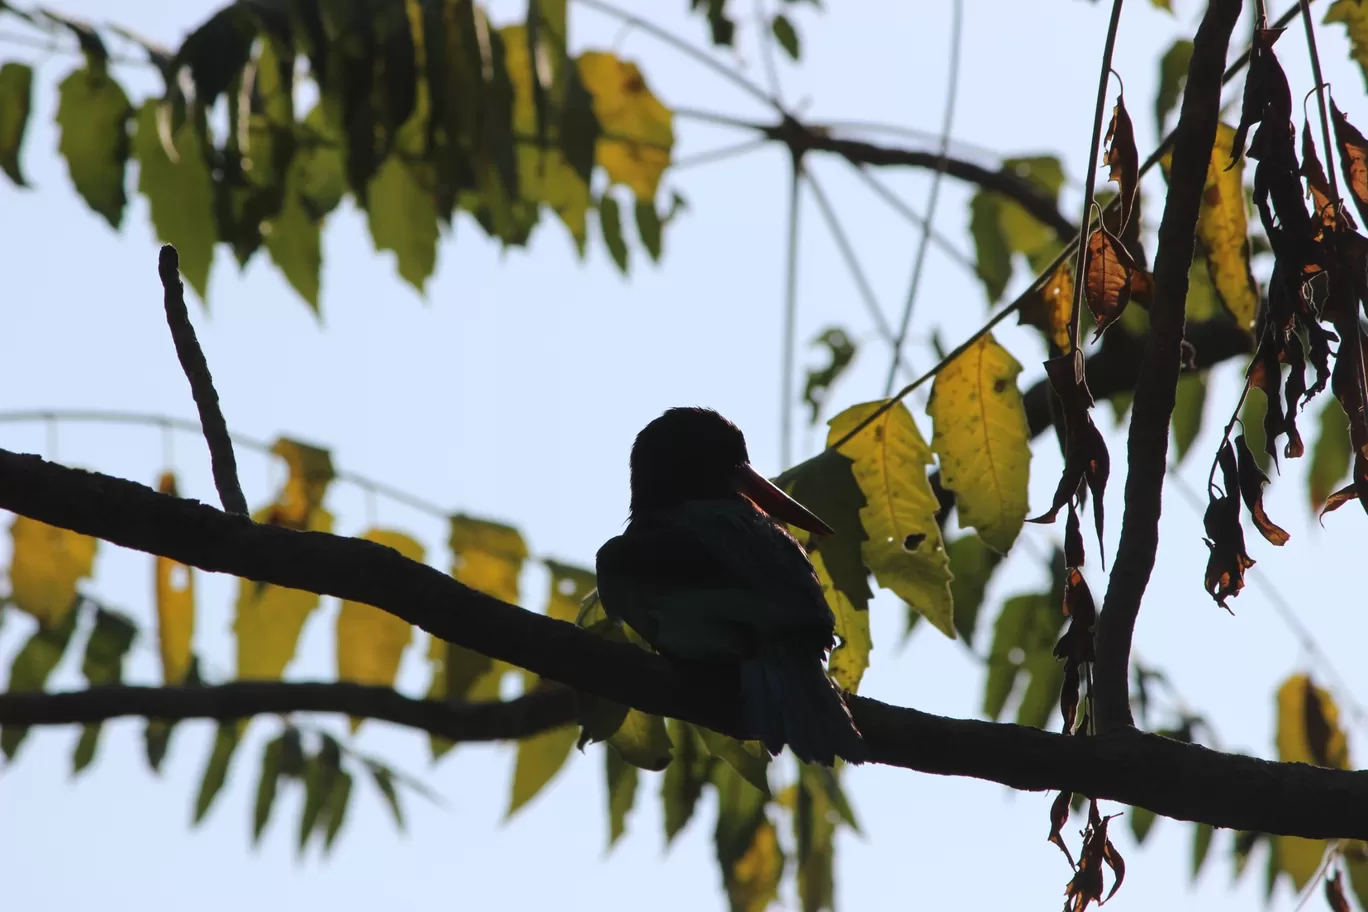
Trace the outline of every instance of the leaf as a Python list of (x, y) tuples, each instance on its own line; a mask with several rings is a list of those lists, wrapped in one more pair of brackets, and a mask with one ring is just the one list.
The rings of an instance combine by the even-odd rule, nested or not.
[(1343, 113), (1332, 102), (1330, 106), (1342, 172), (1351, 195), (1364, 222), (1368, 225), (1368, 139), (1346, 119)]
[(767, 773), (770, 760), (769, 754), (758, 740), (741, 741), (702, 727), (696, 729), (711, 756), (723, 761), (734, 770), (759, 793), (768, 798), (770, 791)]
[(1201, 430), (1207, 394), (1207, 372), (1184, 372), (1179, 376), (1171, 422), (1176, 464), (1181, 464)]
[(835, 583), (826, 567), (824, 558), (820, 550), (810, 555), (825, 597), (835, 619), (834, 631), (839, 641), (828, 657), (828, 673), (838, 686), (851, 693), (858, 692), (859, 684), (869, 664), (869, 656), (872, 649), (872, 636), (867, 602), (856, 605)]
[(367, 198), (368, 226), (377, 252), (388, 250), (395, 253), (399, 275), (421, 294), (425, 292), (426, 280), (435, 272), (437, 243), (439, 235), (437, 212), (431, 196), (413, 172), (414, 167), (395, 154), (383, 162), (368, 185)]
[(834, 909), (834, 845), (835, 825), (830, 804), (824, 790), (811, 781), (808, 771), (814, 767), (805, 764), (801, 769), (793, 816), (798, 868), (797, 876), (798, 890), (803, 912), (817, 912)]
[[(1037, 220), (1014, 200), (993, 191), (980, 191), (970, 200), (970, 231), (975, 243), (977, 272), (984, 285), (991, 303), (1000, 300), (1013, 273), (1013, 256), (1024, 253), (1033, 271), (1043, 271), (1062, 246), (1054, 231)], [(1063, 173), (1059, 159), (1051, 156), (1004, 159), (1002, 172), (1034, 186), (1052, 199), (1056, 199), (1063, 183)]]
[(669, 736), (675, 746), (674, 757), (661, 779), (661, 793), (666, 841), (667, 847), (691, 819), (704, 785), (710, 779), (712, 765), (716, 762), (709, 753), (697, 730), (690, 724), (671, 719), (667, 723)]
[(1348, 419), (1339, 401), (1333, 397), (1327, 397), (1320, 414), (1320, 431), (1312, 450), (1312, 456), (1307, 477), (1310, 501), (1313, 510), (1319, 510), (1349, 473), (1352, 448), (1350, 439)]
[(1289, 534), (1270, 520), (1265, 511), (1262, 499), (1262, 489), (1268, 482), (1268, 478), (1256, 464), (1242, 433), (1236, 439), (1238, 482), (1242, 498), (1253, 522), (1264, 538), (1274, 545), (1281, 546), (1289, 540)]
[(1135, 270), (1134, 261), (1119, 240), (1101, 225), (1091, 235), (1088, 243), (1085, 276), (1085, 297), (1097, 325), (1094, 340), (1098, 339), (1110, 324), (1120, 318), (1130, 300), (1132, 280)]
[(625, 821), (634, 804), (638, 782), (637, 766), (628, 762), (614, 750), (608, 749), (604, 752), (605, 757), (610, 828), (609, 847), (611, 848), (625, 832)]
[[(1243, 329), (1252, 330), (1259, 303), (1259, 293), (1250, 269), (1250, 251), (1242, 159), (1227, 169), (1227, 165), (1235, 156), (1236, 131), (1227, 124), (1219, 122), (1210, 160), (1197, 223), (1197, 239), (1205, 255), (1212, 282), (1223, 305)], [(1167, 178), (1171, 166), (1172, 153), (1168, 152), (1160, 161)]]
[(605, 245), (618, 268), (625, 276), (628, 271), (628, 252), (623, 237), (620, 213), (617, 201), (606, 192), (598, 201), (598, 214)]
[(1094, 403), (1083, 372), (1081, 350), (1051, 358), (1043, 363), (1064, 424), (1063, 443), (1065, 462), (1049, 511), (1027, 521), (1035, 523), (1054, 523), (1059, 510), (1079, 497), (1081, 487), (1085, 481), (1092, 496), (1095, 527), (1099, 544), (1103, 540), (1105, 491), (1110, 471), (1110, 457), (1104, 440), (1092, 420), (1090, 412)]
[(1344, 23), (1346, 35), (1350, 44), (1350, 59), (1357, 63), (1363, 73), (1366, 85), (1368, 85), (1368, 9), (1364, 8), (1358, 0), (1334, 0), (1327, 10), (1323, 20), (1325, 24)]
[(194, 809), (193, 824), (198, 825), (207, 814), (225, 783), (232, 758), (239, 743), (238, 727), (233, 722), (224, 722), (219, 724), (215, 738), (213, 748), (203, 773)]
[[(78, 611), (68, 611), (59, 623), (51, 626), (40, 626), (23, 645), (13, 659), (8, 678), (8, 690), (15, 693), (42, 691), (51, 673), (62, 659), (78, 620)], [(0, 750), (12, 761), (28, 730), (27, 726), (7, 725), (0, 728)]]
[[(412, 641), (413, 627), (396, 616), (360, 602), (343, 600), (336, 622), (336, 644), (337, 680), (393, 687), (404, 651)], [(405, 533), (373, 527), (360, 537), (393, 549), (409, 559), (422, 564), (425, 556), (423, 546)], [(362, 719), (352, 718), (351, 729), (354, 733), (361, 725)]]
[(184, 121), (171, 135), (176, 160), (169, 158), (158, 131), (159, 101), (147, 100), (137, 112), (133, 146), (134, 157), (139, 161), (138, 191), (147, 198), (152, 223), (159, 241), (173, 245), (178, 252), (181, 273), (203, 301), (206, 296), (215, 243), (218, 239), (213, 180), (207, 158), (207, 144), (201, 125), (193, 119)]
[(1193, 882), (1197, 879), (1207, 857), (1214, 834), (1214, 829), (1210, 824), (1196, 823), (1194, 827), (1193, 847), (1191, 869)]
[[(953, 607), (949, 588), (950, 574), (936, 515), (939, 505), (925, 474), (933, 456), (906, 407), (900, 403), (886, 411), (839, 450), (853, 461), (852, 470), (867, 503), (859, 512), (867, 537), (860, 549), (865, 563), (881, 586), (890, 589), (953, 640)], [(883, 403), (877, 401), (851, 407), (829, 421), (828, 446), (846, 434)]]
[(1072, 263), (1067, 259), (1058, 266), (1038, 292), (1028, 296), (1019, 312), (1018, 325), (1029, 325), (1038, 328), (1045, 338), (1061, 350), (1070, 349), (1069, 325), (1073, 307), (1074, 287)]
[(6, 62), (0, 69), (0, 167), (15, 185), (22, 187), (28, 186), (22, 174), (20, 155), (31, 109), (32, 97), (32, 68), (24, 63)]
[(978, 615), (992, 574), (1003, 559), (1001, 554), (985, 545), (977, 535), (968, 534), (947, 543), (946, 550), (953, 579), (950, 585), (954, 608), (954, 621), (957, 632), (968, 646), (972, 646)]
[[(293, 657), (305, 623), (320, 603), (320, 597), (314, 593), (246, 580), (240, 580), (238, 597), (235, 606), (233, 629), (237, 644), (236, 676), (242, 680), (279, 680)], [(308, 531), (332, 531), (332, 515), (320, 507), (311, 512), (306, 527)], [(258, 522), (271, 522), (274, 507), (268, 507), (253, 513), (253, 519)]]
[[(164, 685), (173, 686), (181, 684), (187, 676), (192, 658), (195, 617), (194, 594), (194, 578), (192, 568), (165, 557), (154, 558), (155, 594), (158, 624), (158, 638)], [(158, 489), (161, 493), (178, 496), (174, 473), (164, 472), (159, 480)]]
[(1177, 105), (1179, 96), (1185, 85), (1189, 66), (1193, 50), (1193, 42), (1187, 39), (1176, 39), (1160, 60), (1159, 85), (1155, 101), (1155, 111), (1156, 133), (1164, 134), (1167, 118)]
[(60, 626), (75, 609), (77, 602), (77, 582), (91, 575), (97, 547), (97, 539), (76, 532), (52, 526), (21, 515), (16, 515), (10, 527), (12, 543), (10, 577), (10, 600), (16, 607), (34, 617), (43, 628)]
[(563, 766), (578, 738), (577, 726), (569, 725), (555, 728), (521, 740), (518, 745), (510, 802), (505, 819), (509, 818), (532, 799), (553, 779)]
[(254, 807), (253, 828), (253, 845), (258, 844), (272, 811), (281, 774), (281, 762), (284, 749), (285, 734), (282, 734), (266, 744), (263, 754)]
[(72, 72), (59, 84), (56, 120), (60, 132), (59, 152), (66, 161), (73, 184), (83, 199), (115, 229), (119, 228), (127, 199), (124, 185), (126, 164), (129, 157), (128, 121), (132, 112), (128, 97), (104, 65), (83, 67)]
[[(1030, 679), (1048, 667), (1038, 658), (1032, 663), (1033, 657), (1044, 657), (1057, 666), (1052, 653), (1061, 625), (1062, 617), (1055, 599), (1045, 594), (1025, 594), (1006, 599), (994, 626), (994, 636), (987, 660), (988, 668), (985, 684), (983, 711), (990, 719), (997, 720), (1001, 715), (1008, 699), (1023, 671)], [(1052, 706), (1055, 694), (1050, 695)]]
[(960, 529), (973, 528), (986, 545), (1005, 555), (1019, 534), (1027, 512), (1030, 456), (1029, 433), (1022, 397), (1016, 383), (1022, 367), (989, 333), (985, 335), (936, 374), (927, 408), (934, 430), (931, 445), (940, 463), (942, 485), (955, 493)]
[[(1338, 710), (1329, 693), (1314, 684), (1306, 674), (1290, 676), (1279, 688), (1277, 699), (1277, 744), (1279, 759), (1284, 762), (1299, 762), (1340, 769), (1350, 769), (1348, 743), (1345, 734), (1338, 724)], [(1275, 839), (1279, 866), (1291, 876), (1296, 890), (1300, 892), (1315, 874), (1328, 845), (1328, 841), (1279, 836)]]
[(593, 110), (603, 131), (597, 142), (597, 161), (605, 170), (611, 183), (621, 183), (629, 187), (639, 201), (653, 201), (663, 172), (670, 162), (674, 139), (671, 111), (652, 94), (637, 66), (605, 52), (587, 51), (578, 56), (577, 65), (582, 82), (593, 100)]
[(512, 605), (520, 602), (518, 582), (528, 550), (522, 536), (514, 527), (459, 514), (451, 517), (449, 543), (453, 556), (452, 575), (458, 582)]
[(82, 732), (72, 756), (72, 770), (73, 776), (78, 775), (86, 769), (93, 760), (98, 748), (98, 741), (102, 728), (101, 724), (87, 724), (82, 727)]
[(732, 912), (763, 912), (776, 896), (785, 860), (777, 839), (777, 833), (765, 814), (765, 795), (755, 789), (726, 764), (717, 764), (712, 772), (718, 792), (719, 812), (714, 837), (718, 861)]
[(1132, 808), (1129, 815), (1131, 829), (1136, 841), (1137, 845), (1143, 844), (1157, 818), (1153, 811), (1138, 806)]
[(345, 821), (353, 786), (353, 777), (347, 770), (339, 770), (333, 780), (325, 808), (326, 824), (323, 849), (325, 854), (329, 853)]
[(123, 663), (136, 637), (137, 629), (133, 621), (121, 613), (99, 606), (95, 613), (94, 626), (88, 638), (81, 671), (90, 685), (95, 687), (122, 683)]
[(793, 61), (800, 60), (800, 43), (798, 35), (791, 21), (784, 14), (776, 14), (771, 21), (771, 31), (775, 39)]
[(826, 366), (807, 369), (803, 398), (810, 408), (810, 423), (815, 425), (834, 385), (850, 366), (857, 351), (857, 345), (842, 328), (833, 326), (827, 328), (809, 343), (812, 348), (824, 348), (831, 358)]
[(673, 745), (667, 732), (664, 719), (631, 708), (622, 723), (608, 741), (616, 753), (626, 762), (638, 768), (656, 771), (665, 769), (671, 762)]
[(1248, 556), (1244, 540), (1239, 511), (1239, 479), (1236, 456), (1228, 440), (1223, 442), (1218, 453), (1218, 463), (1222, 473), (1223, 492), (1219, 497), (1212, 493), (1204, 517), (1205, 540), (1210, 552), (1205, 574), (1205, 586), (1208, 592), (1220, 606), (1229, 610), (1225, 599), (1238, 595), (1244, 585), (1244, 572), (1256, 562)]
[(283, 199), (279, 211), (260, 225), (263, 243), (271, 258), (290, 284), (317, 313), (319, 308), (320, 275), (322, 266), (321, 231), (324, 220), (338, 205), (347, 187), (339, 137), (327, 121), (320, 106), (315, 106), (296, 128), (295, 149), (284, 178)]
[(1104, 161), (1110, 168), (1109, 180), (1118, 183), (1120, 199), (1119, 219), (1116, 230), (1118, 234), (1123, 232), (1131, 217), (1138, 189), (1139, 173), (1139, 160), (1132, 123), (1124, 104), (1124, 97), (1119, 93), (1105, 141), (1108, 147)]
[[(866, 610), (872, 594), (862, 551), (867, 536), (862, 523), (860, 511), (866, 506), (866, 500), (855, 477), (851, 459), (833, 450), (825, 450), (816, 456), (784, 472), (775, 482), (792, 497), (823, 518), (835, 533), (818, 541), (816, 551), (822, 555), (822, 564), (836, 589), (844, 595), (850, 607), (858, 611)], [(809, 541), (809, 532), (790, 528), (800, 541)], [(829, 602), (834, 612), (841, 606)]]
[(638, 236), (653, 262), (659, 263), (662, 252), (662, 221), (653, 203), (646, 203), (638, 202), (635, 207), (635, 222), (638, 232)]

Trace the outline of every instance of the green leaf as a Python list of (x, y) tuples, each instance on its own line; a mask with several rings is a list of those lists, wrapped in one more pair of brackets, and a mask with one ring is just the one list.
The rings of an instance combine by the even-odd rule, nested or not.
[(1240, 413), (1240, 421), (1255, 462), (1266, 474), (1270, 467), (1270, 457), (1264, 445), (1265, 436), (1263, 423), (1267, 406), (1266, 394), (1259, 388), (1250, 388)]
[[(939, 505), (925, 472), (933, 456), (906, 407), (899, 403), (883, 413), (839, 449), (854, 461), (853, 472), (867, 503), (859, 512), (867, 538), (862, 544), (862, 558), (882, 587), (892, 590), (946, 635), (954, 639), (953, 605), (949, 588), (950, 573), (936, 516)], [(856, 427), (883, 403), (878, 401), (852, 406), (830, 421), (828, 447)]]
[[(977, 620), (988, 585), (995, 570), (1003, 558), (1001, 554), (986, 546), (976, 534), (967, 534), (946, 544), (950, 570), (953, 576), (950, 586), (954, 607), (954, 621), (956, 630), (968, 646), (972, 646)], [(909, 633), (914, 619), (921, 616), (909, 610)]]
[(29, 186), (21, 173), (20, 153), (31, 109), (32, 68), (24, 63), (6, 62), (0, 69), (0, 167), (17, 186)]
[(802, 764), (800, 774), (809, 785), (821, 793), (830, 809), (836, 813), (840, 820), (857, 833), (861, 831), (852, 807), (840, 784), (840, 780), (837, 770), (813, 764)]
[[(1016, 254), (1024, 254), (1033, 270), (1042, 272), (1062, 246), (1052, 229), (1039, 222), (1015, 201), (994, 191), (981, 191), (970, 199), (970, 230), (976, 249), (976, 269), (992, 303), (1000, 300), (1013, 273), (1013, 259)], [(1049, 156), (1004, 159), (1002, 170), (1035, 185), (1043, 192), (1056, 199), (1063, 182), (1062, 166), (1057, 158)]]
[(1196, 880), (1208, 855), (1214, 833), (1214, 829), (1211, 825), (1203, 823), (1196, 823), (1194, 827), (1191, 869), (1192, 880)]
[(1364, 76), (1366, 86), (1368, 83), (1368, 9), (1356, 0), (1336, 0), (1329, 7), (1323, 20), (1324, 24), (1343, 23), (1350, 46), (1350, 59), (1357, 63)]
[(263, 753), (254, 809), (252, 844), (257, 845), (271, 815), (281, 773), (281, 765), (285, 737), (284, 733), (266, 744)]
[(394, 782), (393, 773), (386, 767), (380, 764), (368, 761), (366, 765), (376, 786), (384, 798), (394, 818), (397, 829), (402, 832), (406, 829), (400, 800)]
[(305, 787), (305, 800), (301, 813), (298, 832), (298, 851), (302, 856), (311, 837), (319, 828), (328, 826), (328, 812), (333, 796), (336, 782), (340, 774), (340, 746), (331, 736), (324, 735), (318, 753), (304, 760), (303, 780)]
[(638, 774), (637, 767), (629, 763), (615, 750), (605, 749), (604, 753), (605, 757), (610, 829), (609, 847), (611, 848), (625, 832), (625, 821), (634, 804), (638, 782)]
[(1207, 371), (1182, 373), (1178, 379), (1174, 409), (1171, 418), (1176, 463), (1181, 464), (1201, 430), (1207, 394)]
[[(1349, 473), (1353, 448), (1350, 436), (1348, 419), (1339, 401), (1333, 396), (1326, 396), (1319, 418), (1319, 434), (1313, 447), (1307, 479), (1309, 497), (1313, 511), (1320, 509)], [(1255, 451), (1256, 456), (1262, 452), (1261, 448)]]
[(772, 33), (775, 39), (785, 51), (792, 60), (797, 61), (801, 57), (799, 37), (791, 21), (784, 14), (777, 14), (772, 18), (771, 25)]
[[(866, 498), (854, 473), (854, 460), (834, 450), (826, 450), (818, 455), (784, 472), (775, 483), (825, 521), (836, 533), (820, 541), (817, 551), (836, 588), (858, 610), (866, 609), (872, 596), (862, 550), (867, 538), (860, 514), (866, 506)], [(795, 530), (803, 541), (808, 533)]]
[(73, 776), (78, 775), (87, 768), (94, 758), (98, 747), (98, 742), (102, 726), (98, 724), (88, 724), (82, 727), (82, 733), (73, 753), (72, 764), (72, 770)]
[(828, 798), (828, 790), (817, 781), (818, 771), (826, 772), (834, 780), (832, 771), (805, 764), (801, 766), (799, 781), (795, 792), (793, 822), (798, 864), (797, 881), (799, 896), (803, 912), (817, 912), (834, 909), (834, 838), (836, 826), (831, 813), (833, 809)]
[(850, 366), (857, 351), (857, 344), (843, 329), (833, 326), (827, 328), (810, 343), (811, 347), (825, 349), (830, 357), (828, 364), (819, 368), (807, 369), (803, 398), (810, 408), (810, 424), (816, 425), (822, 408), (826, 402), (834, 385)]
[(159, 240), (177, 247), (182, 275), (201, 298), (205, 300), (217, 234), (214, 182), (206, 158), (206, 145), (201, 124), (189, 119), (172, 133), (175, 161), (169, 158), (158, 130), (158, 101), (148, 100), (137, 113), (133, 149), (139, 164), (139, 190), (148, 200), (151, 219)]
[(1154, 812), (1142, 807), (1132, 807), (1129, 814), (1131, 830), (1138, 845), (1143, 843), (1151, 830), (1157, 818)]
[(712, 771), (718, 793), (719, 813), (714, 836), (717, 855), (732, 912), (762, 912), (776, 896), (785, 861), (777, 840), (777, 835), (766, 814), (766, 795), (756, 789), (727, 764), (717, 764)]
[(510, 801), (506, 816), (507, 820), (534, 797), (553, 779), (563, 766), (578, 738), (577, 726), (569, 725), (547, 731), (519, 741)]
[(203, 773), (194, 809), (193, 823), (197, 825), (203, 820), (216, 799), (226, 780), (231, 761), (239, 742), (238, 727), (235, 722), (223, 722), (218, 727), (213, 748)]
[(89, 206), (117, 230), (120, 226), (126, 201), (125, 170), (129, 155), (128, 123), (132, 110), (124, 90), (103, 67), (97, 69), (87, 67), (72, 71), (58, 87), (59, 98), (56, 119), (60, 134), (59, 151), (65, 160), (75, 188)]
[(714, 757), (722, 760), (764, 797), (768, 797), (770, 793), (767, 773), (770, 760), (769, 754), (759, 741), (741, 741), (703, 727), (697, 727), (696, 730), (710, 754)]
[[(8, 690), (12, 692), (25, 692), (42, 691), (51, 673), (60, 662), (75, 629), (80, 611), (69, 611), (58, 625), (51, 627), (38, 627), (15, 656), (10, 668)], [(28, 731), (27, 726), (8, 725), (0, 728), (0, 749), (11, 762)]]
[(256, 33), (256, 19), (245, 5), (232, 4), (218, 11), (185, 39), (177, 55), (176, 62), (178, 66), (187, 66), (195, 86), (196, 96), (206, 109), (212, 108), (216, 98), (228, 89), (234, 78), (247, 63)]
[(135, 639), (137, 630), (132, 620), (120, 613), (98, 606), (95, 617), (95, 624), (88, 640), (82, 666), (82, 671), (88, 682), (94, 686), (117, 684), (122, 680), (123, 662)]
[(345, 821), (353, 786), (353, 777), (347, 770), (339, 770), (333, 779), (325, 811), (326, 819), (326, 830), (324, 838), (324, 854), (328, 854)]
[(640, 240), (650, 256), (653, 262), (659, 263), (662, 253), (662, 223), (659, 215), (653, 203), (648, 201), (638, 201), (635, 206), (635, 220)]
[(1156, 132), (1162, 135), (1165, 131), (1165, 125), (1168, 115), (1177, 105), (1179, 96), (1185, 84), (1193, 49), (1192, 41), (1185, 39), (1178, 39), (1173, 43), (1160, 60), (1159, 69), (1159, 86), (1155, 101), (1155, 114)]
[(872, 650), (872, 636), (867, 602), (860, 604), (853, 603), (835, 584), (826, 566), (824, 556), (818, 550), (810, 556), (825, 598), (833, 613), (835, 622), (834, 629), (838, 642), (828, 658), (828, 673), (838, 686), (851, 693), (857, 692), (863, 676), (869, 665), (869, 657)]
[(661, 787), (666, 843), (670, 844), (675, 837), (689, 823), (705, 783), (710, 779), (712, 766), (716, 761), (710, 755), (697, 730), (690, 724), (671, 719), (667, 723), (670, 736), (675, 748), (673, 760), (665, 770)]
[(672, 757), (672, 742), (667, 732), (664, 719), (631, 708), (608, 742), (624, 761), (635, 767), (655, 771), (663, 770), (670, 764)]
[(617, 201), (611, 196), (605, 193), (600, 199), (598, 205), (599, 219), (605, 245), (618, 268), (625, 276), (628, 271), (628, 252), (623, 238), (620, 213)]
[(1034, 677), (1034, 672), (1044, 668), (1043, 660), (1031, 663), (1031, 659), (1043, 654), (1057, 666), (1052, 653), (1063, 619), (1058, 600), (1047, 594), (1026, 594), (1012, 597), (1005, 602), (994, 627), (994, 639), (989, 653), (983, 712), (991, 719), (998, 720), (1019, 676), (1024, 672)]
[(418, 180), (410, 165), (396, 156), (391, 156), (382, 164), (369, 186), (367, 211), (370, 231), (377, 251), (391, 250), (396, 254), (398, 274), (422, 295), (427, 279), (434, 273), (439, 229), (436, 207), (431, 195)]
[(1041, 649), (1028, 654), (1022, 667), (1028, 676), (1028, 682), (1019, 704), (1016, 719), (1017, 724), (1037, 728), (1044, 728), (1059, 703), (1064, 677), (1064, 667), (1062, 662), (1054, 657), (1050, 649)]

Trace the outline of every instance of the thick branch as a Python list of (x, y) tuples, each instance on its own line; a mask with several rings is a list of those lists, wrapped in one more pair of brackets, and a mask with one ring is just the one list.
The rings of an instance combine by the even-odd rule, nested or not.
[(1096, 709), (1100, 731), (1133, 725), (1129, 702), (1128, 664), (1135, 622), (1156, 558), (1170, 423), (1180, 365), (1189, 269), (1193, 258), (1197, 220), (1217, 129), (1223, 68), (1231, 35), (1242, 5), (1240, 0), (1211, 0), (1197, 32), (1175, 139), (1168, 197), (1159, 230), (1155, 267), (1155, 290), (1150, 309), (1150, 327), (1137, 383), (1129, 437), (1123, 519), (1117, 554), (1097, 626)]
[[(372, 604), (445, 639), (519, 666), (565, 685), (650, 712), (694, 722), (735, 736), (749, 736), (737, 712), (734, 681), (712, 669), (685, 666), (477, 593), (433, 568), (406, 559), (393, 550), (371, 542), (259, 524), (192, 501), (159, 494), (137, 483), (48, 463), (40, 458), (0, 450), (0, 508), (204, 569)], [(877, 762), (934, 773), (987, 779), (1025, 790), (1065, 789), (1145, 807), (1165, 816), (1203, 821), (1218, 826), (1321, 838), (1368, 838), (1368, 772), (1349, 772), (1228, 755), (1125, 729), (1103, 737), (1069, 737), (1015, 725), (947, 719), (854, 696), (850, 705)]]
[(577, 720), (574, 692), (562, 687), (542, 690), (508, 701), (453, 704), (407, 697), (389, 688), (348, 683), (260, 682), (253, 681), (202, 687), (105, 686), (65, 693), (21, 692), (0, 694), (0, 725), (40, 725), (93, 724), (116, 718), (134, 716), (175, 721), (190, 719), (236, 720), (260, 714), (285, 714), (299, 712), (334, 713), (380, 720), (429, 732), (455, 742), (518, 740)]

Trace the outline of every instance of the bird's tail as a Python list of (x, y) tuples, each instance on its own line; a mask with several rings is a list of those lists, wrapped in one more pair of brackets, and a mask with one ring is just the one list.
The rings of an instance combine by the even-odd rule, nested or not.
[(771, 642), (763, 645), (759, 654), (743, 662), (741, 677), (744, 711), (750, 726), (771, 753), (778, 754), (786, 743), (795, 755), (804, 762), (832, 766), (838, 756), (854, 764), (869, 759), (868, 749), (838, 690), (828, 677), (820, 657), (806, 645)]

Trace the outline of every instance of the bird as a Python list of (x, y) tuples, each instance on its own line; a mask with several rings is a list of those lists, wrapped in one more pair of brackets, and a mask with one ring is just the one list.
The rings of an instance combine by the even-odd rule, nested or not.
[(827, 524), (761, 475), (751, 464), (743, 431), (716, 411), (697, 407), (670, 408), (639, 431), (631, 450), (629, 519), (623, 532), (600, 547), (595, 560), (599, 595), (605, 614), (635, 630), (657, 653), (682, 661), (736, 664), (744, 719), (772, 756), (786, 745), (801, 761), (831, 767), (838, 757), (855, 764), (868, 760), (868, 748), (836, 686), (826, 672), (825, 659), (835, 644), (835, 620), (807, 551), (789, 532), (784, 522), (823, 537), (834, 533)]

